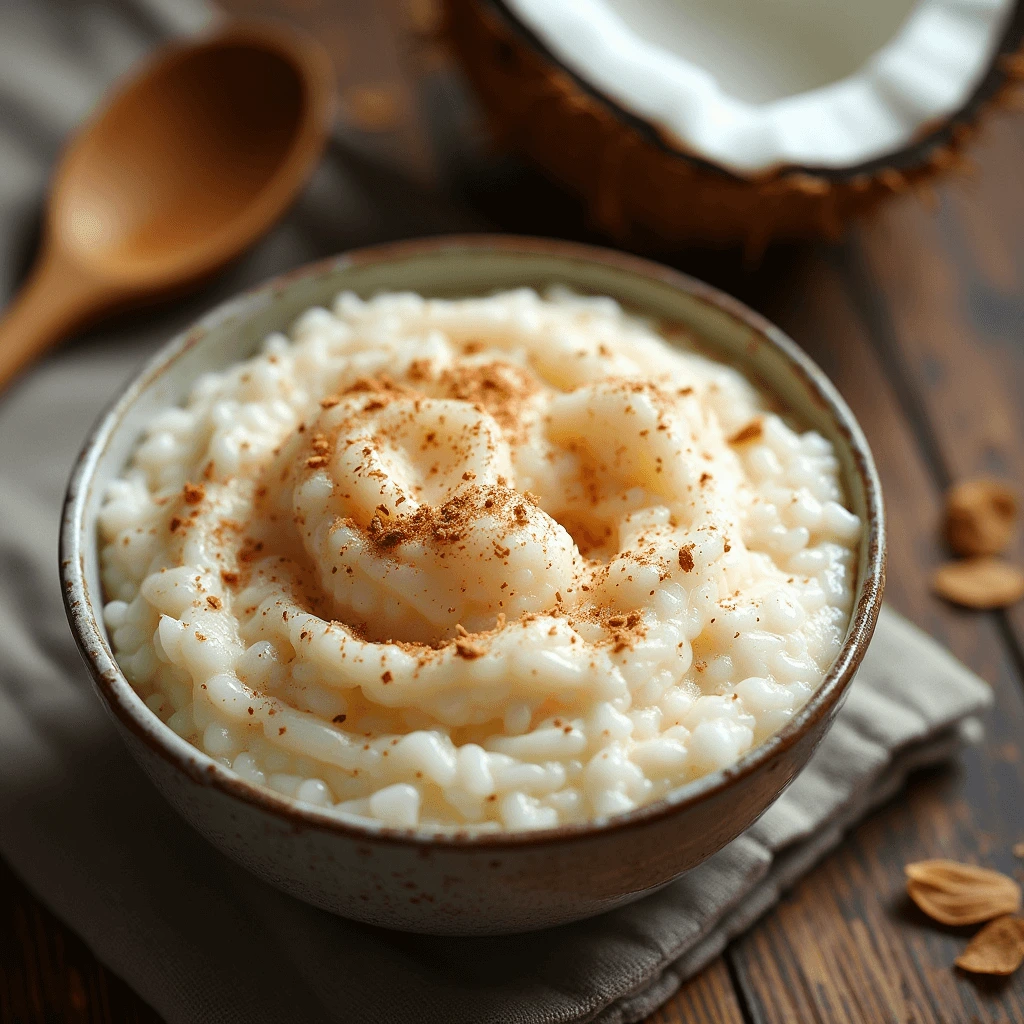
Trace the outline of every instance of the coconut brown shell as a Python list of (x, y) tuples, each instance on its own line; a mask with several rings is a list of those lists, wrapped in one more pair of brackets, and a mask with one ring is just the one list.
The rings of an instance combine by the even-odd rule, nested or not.
[(838, 236), (852, 218), (866, 214), (889, 196), (914, 190), (927, 194), (936, 175), (964, 166), (964, 153), (983, 114), (996, 104), (1020, 105), (1020, 85), (1024, 78), (1024, 57), (1016, 53), (1024, 35), (1024, 4), (1019, 2), (988, 73), (964, 108), (950, 120), (930, 126), (912, 145), (881, 160), (838, 171), (784, 166), (755, 177), (742, 177), (710, 163), (659, 136), (655, 128), (621, 108), (559, 64), (556, 58), (512, 16), (499, 0), (446, 0), (446, 32), (490, 119), (498, 141), (524, 154), (555, 180), (584, 200), (594, 224), (619, 242), (642, 248), (660, 248), (693, 242), (743, 246), (748, 254), (758, 255), (771, 240)]

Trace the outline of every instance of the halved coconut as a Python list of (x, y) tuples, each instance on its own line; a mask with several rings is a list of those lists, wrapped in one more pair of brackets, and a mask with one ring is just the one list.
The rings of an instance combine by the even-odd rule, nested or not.
[(756, 252), (771, 238), (837, 234), (849, 218), (955, 164), (981, 112), (1024, 79), (1024, 59), (1016, 53), (1024, 35), (1023, 0), (701, 0), (448, 0), (448, 32), (499, 133), (585, 199), (599, 224), (620, 238), (639, 235), (662, 241), (741, 242)]

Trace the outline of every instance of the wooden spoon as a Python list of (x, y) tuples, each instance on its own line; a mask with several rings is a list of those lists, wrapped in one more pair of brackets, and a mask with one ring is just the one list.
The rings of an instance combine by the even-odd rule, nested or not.
[(169, 45), (156, 53), (133, 78), (117, 87), (67, 146), (51, 182), (41, 249), (30, 277), (0, 323), (0, 390), (23, 367), (66, 334), (103, 314), (181, 291), (205, 278), (255, 241), (285, 210), (311, 172), (324, 147), (333, 109), (334, 81), (329, 59), (316, 43), (277, 23), (233, 22), (205, 37)]

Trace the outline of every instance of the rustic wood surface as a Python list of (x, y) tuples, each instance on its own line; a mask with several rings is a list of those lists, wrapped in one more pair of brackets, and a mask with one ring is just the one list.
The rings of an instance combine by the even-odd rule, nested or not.
[[(777, 1022), (1024, 1022), (1024, 971), (1006, 980), (976, 980), (950, 967), (966, 940), (964, 931), (928, 923), (903, 895), (902, 864), (939, 855), (983, 863), (1023, 878), (1024, 865), (1011, 851), (1024, 836), (1024, 608), (990, 614), (955, 612), (929, 594), (928, 574), (945, 555), (935, 533), (941, 493), (951, 480), (980, 472), (1024, 481), (1024, 121), (1000, 115), (990, 122), (975, 152), (976, 174), (939, 184), (932, 209), (911, 196), (899, 199), (836, 243), (770, 248), (759, 268), (745, 268), (738, 253), (684, 252), (669, 261), (733, 293), (772, 319), (807, 349), (837, 384), (865, 428), (882, 475), (890, 522), (889, 602), (942, 640), (992, 685), (996, 697), (984, 742), (947, 767), (918, 774), (903, 794), (866, 820), (773, 911), (650, 1019), (659, 1024), (767, 1024)], [(231, 12), (283, 15), (314, 30), (336, 58), (347, 135), (334, 157), (424, 200), (433, 213), (418, 223), (387, 225), (388, 238), (441, 228), (477, 228), (601, 241), (588, 228), (576, 204), (512, 158), (488, 152), (486, 132), (444, 47), (436, 41), (437, 9), (429, 0), (227, 0)], [(158, 1017), (115, 977), (0, 864), (0, 1021), (158, 1021)]]

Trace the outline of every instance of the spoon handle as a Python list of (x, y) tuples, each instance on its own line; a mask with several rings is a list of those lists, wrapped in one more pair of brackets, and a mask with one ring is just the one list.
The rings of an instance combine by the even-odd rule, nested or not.
[(112, 297), (104, 285), (88, 278), (76, 267), (55, 253), (43, 252), (21, 290), (0, 318), (0, 392), (33, 360), (110, 303)]

